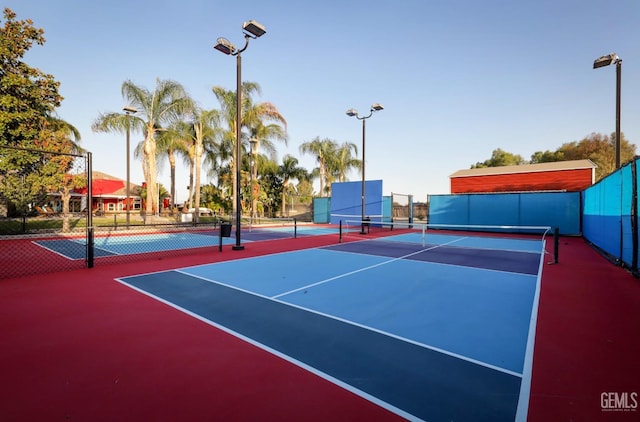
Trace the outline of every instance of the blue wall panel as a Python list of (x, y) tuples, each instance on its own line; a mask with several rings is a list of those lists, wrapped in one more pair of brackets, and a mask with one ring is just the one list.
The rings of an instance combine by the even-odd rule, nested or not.
[(521, 225), (519, 219), (519, 212), (520, 194), (475, 194), (469, 196), (470, 210), (470, 225)]
[(428, 222), (431, 224), (454, 224), (469, 225), (469, 195), (431, 195), (429, 198), (429, 209)]
[(581, 209), (581, 192), (567, 192), (565, 193), (533, 193), (521, 195), (520, 220), (524, 225), (557, 227), (560, 233), (566, 235), (577, 235), (581, 233), (580, 223)]
[(586, 239), (619, 260), (622, 256), (621, 244), (622, 216), (622, 171), (616, 171), (584, 191), (583, 228), (583, 234)]
[[(360, 180), (356, 182), (350, 182), (332, 183), (331, 188), (332, 192), (331, 203), (331, 224), (337, 224), (342, 220), (361, 220), (362, 214), (362, 184)], [(383, 212), (382, 180), (365, 181), (365, 216), (370, 216), (372, 221), (381, 221)]]
[(317, 224), (326, 224), (330, 222), (330, 205), (331, 199), (323, 197), (321, 198), (313, 198), (313, 222)]
[(558, 227), (562, 235), (580, 235), (580, 193), (576, 192), (545, 193), (510, 193), (455, 195), (433, 195), (429, 197), (429, 224), (476, 225), (542, 226), (554, 228)]

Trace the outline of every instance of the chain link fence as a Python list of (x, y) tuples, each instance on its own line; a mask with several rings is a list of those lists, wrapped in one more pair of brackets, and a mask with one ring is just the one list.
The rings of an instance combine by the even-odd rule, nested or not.
[(117, 206), (111, 214), (98, 206), (104, 198), (92, 191), (92, 173), (91, 154), (65, 154), (11, 147), (0, 146), (0, 279), (11, 278), (125, 262), (194, 253), (198, 249), (216, 251), (219, 245), (219, 226), (221, 221), (229, 221), (229, 216), (203, 215), (197, 219), (187, 218), (181, 213), (171, 216), (145, 216), (143, 212), (131, 210), (127, 219), (126, 196), (111, 198)]

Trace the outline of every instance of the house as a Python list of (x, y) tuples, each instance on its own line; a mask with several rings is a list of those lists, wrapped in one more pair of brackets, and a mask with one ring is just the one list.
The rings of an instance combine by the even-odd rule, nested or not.
[[(94, 171), (92, 175), (92, 201), (91, 210), (97, 213), (111, 213), (124, 212), (127, 210), (126, 189), (126, 181), (120, 179), (105, 173)], [(140, 195), (142, 187), (130, 182), (129, 189), (130, 198), (129, 202), (130, 210), (139, 212), (142, 208), (142, 199)], [(86, 196), (87, 189), (83, 188), (75, 191), (72, 197), (72, 202), (79, 201)], [(85, 203), (87, 199), (82, 199)]]
[(450, 194), (477, 193), (504, 192), (539, 191), (581, 191), (595, 183), (595, 170), (597, 165), (589, 159), (519, 165), (470, 169), (466, 170), (460, 170), (450, 175)]

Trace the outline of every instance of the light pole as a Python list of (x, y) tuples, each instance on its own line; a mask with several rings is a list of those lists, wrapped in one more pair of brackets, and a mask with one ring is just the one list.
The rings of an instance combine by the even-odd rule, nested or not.
[(616, 64), (616, 134), (615, 153), (616, 169), (619, 169), (621, 165), (621, 139), (620, 118), (621, 100), (620, 102), (621, 94), (621, 67), (622, 61), (615, 52), (610, 54), (603, 56), (595, 60), (593, 65), (593, 69), (607, 66), (611, 64)]
[(240, 167), (241, 161), (241, 109), (242, 105), (241, 94), (241, 53), (247, 49), (251, 38), (255, 39), (265, 34), (266, 30), (264, 26), (253, 20), (244, 23), (242, 27), (245, 39), (245, 43), (244, 47), (238, 50), (230, 41), (225, 38), (218, 38), (214, 48), (223, 53), (229, 55), (236, 56), (237, 60), (237, 87), (236, 95), (237, 99), (236, 110), (236, 137), (235, 166), (234, 201), (236, 224), (236, 244), (231, 248), (234, 250), (241, 250), (245, 248), (241, 244), (241, 204), (240, 199), (241, 185), (240, 187), (241, 177)]
[(131, 114), (134, 114), (138, 111), (133, 107), (128, 105), (123, 108), (127, 116), (126, 141), (126, 198), (125, 202), (126, 208), (126, 225), (128, 229), (130, 222), (130, 209), (131, 205), (130, 194), (130, 132)]
[(365, 221), (364, 223), (365, 215), (365, 121), (372, 116), (374, 112), (379, 111), (385, 109), (382, 105), (378, 103), (371, 104), (370, 112), (367, 116), (359, 117), (357, 110), (353, 109), (347, 110), (346, 114), (351, 117), (355, 117), (359, 120), (362, 120), (362, 175), (361, 198), (361, 213), (362, 211), (361, 220), (361, 234), (365, 234)]

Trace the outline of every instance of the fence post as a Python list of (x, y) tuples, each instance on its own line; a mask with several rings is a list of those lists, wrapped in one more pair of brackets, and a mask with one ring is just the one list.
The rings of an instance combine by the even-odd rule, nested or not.
[(557, 226), (554, 230), (554, 264), (557, 264), (559, 261), (559, 229)]
[(93, 268), (94, 264), (94, 231), (92, 213), (92, 153), (87, 151), (86, 157), (87, 181), (88, 185), (87, 190), (87, 225), (86, 242), (87, 246), (86, 257), (87, 268)]

